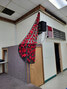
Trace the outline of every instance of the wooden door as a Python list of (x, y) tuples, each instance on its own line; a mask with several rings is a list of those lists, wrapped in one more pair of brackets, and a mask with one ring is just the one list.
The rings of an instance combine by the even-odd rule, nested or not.
[(30, 64), (30, 75), (31, 83), (37, 86), (39, 86), (43, 84), (44, 82), (44, 74), (43, 65), (43, 61), (42, 48), (41, 46), (37, 47), (36, 46), (35, 59), (35, 63), (34, 64)]

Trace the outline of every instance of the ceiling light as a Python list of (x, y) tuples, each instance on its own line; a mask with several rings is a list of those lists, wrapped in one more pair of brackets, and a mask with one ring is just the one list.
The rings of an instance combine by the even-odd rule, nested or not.
[(66, 6), (67, 6), (67, 1), (65, 0), (49, 0), (56, 8), (60, 9)]

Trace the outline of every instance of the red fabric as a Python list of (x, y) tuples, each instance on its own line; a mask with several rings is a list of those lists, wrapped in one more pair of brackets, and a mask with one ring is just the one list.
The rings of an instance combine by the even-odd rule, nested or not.
[(47, 30), (48, 34), (48, 37), (51, 38), (53, 37), (53, 31), (52, 27), (48, 26), (48, 32)]
[(48, 31), (52, 31), (52, 27), (48, 26)]
[(34, 63), (35, 61), (35, 50), (37, 42), (38, 30), (38, 25), (40, 18), (40, 12), (39, 14), (38, 12), (37, 17), (34, 24), (33, 25), (30, 31), (24, 39), (20, 44), (18, 50), (21, 58), (27, 63)]

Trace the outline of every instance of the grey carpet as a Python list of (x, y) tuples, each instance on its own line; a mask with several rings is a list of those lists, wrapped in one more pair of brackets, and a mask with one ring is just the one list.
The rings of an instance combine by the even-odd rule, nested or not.
[[(8, 47), (8, 74), (25, 82), (27, 82), (27, 66), (24, 61), (21, 59), (21, 57), (19, 56), (19, 53), (18, 53), (18, 46), (11, 46), (11, 47)], [(30, 79), (29, 80), (30, 80)], [(30, 81), (29, 82), (30, 82)]]
[(27, 84), (24, 82), (11, 76), (7, 74), (1, 74), (0, 77), (0, 89), (42, 89), (40, 88), (35, 86), (31, 84)]

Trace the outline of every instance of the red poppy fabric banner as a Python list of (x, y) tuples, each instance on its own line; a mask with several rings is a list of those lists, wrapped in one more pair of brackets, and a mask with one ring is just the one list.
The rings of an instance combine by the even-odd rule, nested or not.
[(18, 50), (20, 57), (27, 63), (31, 64), (35, 62), (35, 50), (37, 42), (38, 30), (38, 26), (40, 18), (40, 13), (38, 11), (37, 17), (34, 24), (33, 25), (31, 29), (27, 35), (19, 45)]

